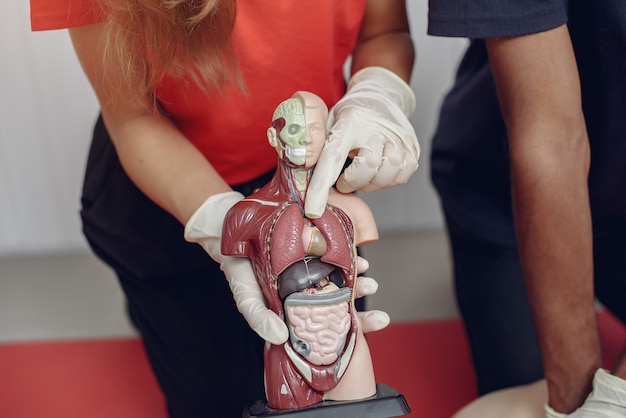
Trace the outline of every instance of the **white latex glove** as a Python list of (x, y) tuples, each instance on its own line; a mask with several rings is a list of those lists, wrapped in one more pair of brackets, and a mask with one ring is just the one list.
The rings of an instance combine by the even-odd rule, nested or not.
[[(354, 74), (349, 82), (346, 94), (331, 110), (328, 118), (329, 137), (317, 163), (307, 194), (305, 212), (308, 217), (317, 218), (321, 216), (326, 204), (330, 187), (337, 181), (337, 189), (344, 193), (356, 190), (371, 191), (406, 183), (413, 172), (417, 169), (420, 150), (415, 132), (408, 118), (413, 113), (415, 106), (415, 96), (409, 85), (394, 73), (381, 67), (367, 67)], [(349, 167), (339, 176), (346, 160), (353, 150), (359, 150)]]
[[(390, 321), (390, 317), (386, 312), (378, 310), (369, 310), (362, 312), (357, 312), (357, 314), (360, 318), (362, 330), (365, 333), (377, 331), (382, 329), (389, 325)], [(365, 296), (370, 296), (376, 293), (378, 289), (378, 283), (372, 278), (364, 276), (358, 276), (356, 280), (355, 291), (355, 297), (358, 298)], [(365, 272), (369, 266), (367, 260), (359, 256), (357, 264), (357, 273), (360, 274)]]
[(245, 257), (234, 257), (221, 255), (221, 241), (223, 221), (226, 214), (233, 205), (243, 198), (243, 194), (233, 191), (210, 196), (196, 211), (186, 224), (184, 236), (187, 241), (200, 244), (214, 261), (218, 262), (228, 282), (238, 309), (252, 329), (263, 339), (277, 345), (284, 343), (289, 336), (287, 327), (282, 319), (272, 311), (266, 307), (264, 297), (256, 279), (250, 260)]
[(626, 381), (616, 376), (612, 375), (607, 371), (603, 369), (598, 369), (594, 375), (593, 386), (593, 390), (587, 398), (582, 406), (572, 413), (568, 415), (558, 413), (546, 405), (546, 418), (621, 418), (626, 417)]
[(566, 418), (567, 414), (557, 412), (548, 405), (546, 403), (545, 408), (545, 418)]

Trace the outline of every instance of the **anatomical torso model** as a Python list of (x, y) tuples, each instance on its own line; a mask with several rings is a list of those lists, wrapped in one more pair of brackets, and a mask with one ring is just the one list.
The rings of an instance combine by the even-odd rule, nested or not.
[(272, 180), (263, 188), (236, 204), (226, 215), (222, 240), (223, 255), (249, 257), (252, 263), (256, 278), (269, 308), (286, 322), (290, 337), (283, 345), (265, 344), (265, 383), (268, 406), (275, 409), (301, 408), (325, 400), (351, 400), (368, 398), (377, 392), (369, 350), (354, 307), (354, 296), (358, 259), (355, 247), (377, 239), (376, 225), (367, 205), (354, 194), (343, 195), (331, 189), (328, 206), (320, 218), (310, 220), (304, 214), (307, 186), (326, 138), (327, 107), (319, 97), (309, 92), (298, 92), (277, 107), (268, 134), (269, 143), (278, 151), (278, 168)]

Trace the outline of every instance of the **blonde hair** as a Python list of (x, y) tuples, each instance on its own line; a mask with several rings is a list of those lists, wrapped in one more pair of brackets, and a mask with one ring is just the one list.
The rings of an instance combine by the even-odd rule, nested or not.
[(217, 90), (233, 82), (243, 88), (231, 40), (231, 36), (236, 16), (236, 0), (99, 0), (106, 18), (105, 60), (106, 70), (119, 72), (120, 88), (127, 88), (139, 99), (147, 94), (153, 94), (155, 86), (163, 76), (184, 77), (195, 83), (206, 93)]

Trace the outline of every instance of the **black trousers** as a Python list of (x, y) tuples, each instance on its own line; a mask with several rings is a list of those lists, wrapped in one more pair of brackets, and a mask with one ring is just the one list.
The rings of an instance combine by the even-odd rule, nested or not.
[[(503, 244), (504, 240), (490, 241), (474, 235), (464, 226), (467, 221), (452, 216), (459, 211), (445, 211), (446, 223), (452, 254), (456, 297), (469, 340), (479, 393), (483, 394), (496, 390), (531, 382), (543, 377), (543, 369), (536, 334), (523, 278), (517, 247)], [(594, 220), (594, 271), (595, 291), (597, 299), (623, 322), (626, 323), (626, 236), (626, 221), (613, 219)]]
[[(84, 233), (94, 252), (115, 270), (127, 300), (128, 313), (140, 333), (152, 368), (166, 398), (169, 415), (174, 418), (229, 418), (241, 416), (245, 406), (265, 397), (263, 383), (263, 342), (249, 327), (237, 310), (227, 283), (219, 267), (198, 245), (183, 240), (183, 226), (174, 218), (154, 204), (134, 186), (122, 169), (102, 121), (97, 121), (86, 170), (81, 211)], [(269, 181), (270, 174), (248, 184), (236, 188), (245, 195)]]

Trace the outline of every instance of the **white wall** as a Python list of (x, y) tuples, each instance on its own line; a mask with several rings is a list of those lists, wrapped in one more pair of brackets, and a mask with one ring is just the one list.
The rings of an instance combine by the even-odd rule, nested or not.
[(427, 0), (407, 0), (410, 17), (412, 34), (417, 52), (417, 59), (412, 78), (411, 85), (416, 95), (417, 103), (416, 110), (411, 120), (416, 131), (422, 150), (418, 171), (414, 174), (408, 184), (394, 188), (361, 195), (371, 206), (381, 233), (390, 232), (402, 232), (429, 229), (438, 229), (442, 227), (442, 218), (437, 197), (431, 185), (429, 172), (430, 140), (436, 126), (437, 117), (443, 96), (451, 84), (460, 56), (467, 44), (466, 40), (426, 36), (427, 18)]
[[(0, 52), (3, 57), (0, 72), (0, 257), (38, 253), (82, 251), (87, 249), (80, 231), (78, 214), (80, 187), (91, 129), (98, 110), (96, 101), (75, 57), (66, 31), (30, 32), (28, 2), (24, 0), (4, 0), (4, 11), (0, 20)], [(409, 1), (413, 34), (419, 54), (412, 84), (418, 100), (416, 113), (412, 120), (422, 145), (421, 167), (408, 185), (363, 196), (371, 205), (377, 218), (381, 232), (441, 227), (441, 221), (437, 200), (431, 188), (428, 173), (429, 139), (432, 133), (442, 96), (448, 85), (465, 41), (426, 37), (426, 1)]]
[(30, 33), (28, 0), (4, 0), (2, 17), (0, 17), (0, 50), (3, 58), (0, 67), (0, 173), (0, 256), (37, 252), (67, 251), (85, 247), (78, 220), (78, 197), (90, 130), (97, 112), (97, 103), (85, 78), (73, 54), (67, 31)]

